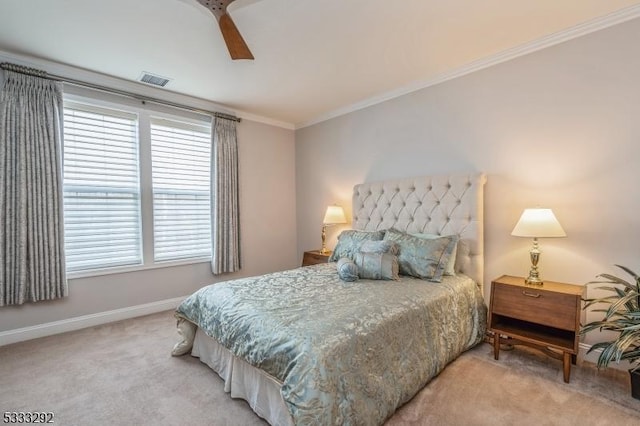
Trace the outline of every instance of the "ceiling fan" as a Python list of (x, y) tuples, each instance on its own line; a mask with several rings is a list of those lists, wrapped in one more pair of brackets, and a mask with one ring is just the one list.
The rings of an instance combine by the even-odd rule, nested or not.
[(253, 60), (254, 58), (248, 47), (227, 11), (228, 5), (236, 0), (199, 0), (197, 1), (211, 11), (216, 18), (230, 55), (233, 60), (242, 59), (249, 59)]

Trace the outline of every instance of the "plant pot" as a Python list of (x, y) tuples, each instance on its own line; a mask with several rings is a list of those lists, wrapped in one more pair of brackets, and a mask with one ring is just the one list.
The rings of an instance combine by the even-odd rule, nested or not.
[(631, 382), (631, 390), (632, 396), (635, 400), (636, 399), (640, 400), (640, 369), (636, 370), (629, 370)]

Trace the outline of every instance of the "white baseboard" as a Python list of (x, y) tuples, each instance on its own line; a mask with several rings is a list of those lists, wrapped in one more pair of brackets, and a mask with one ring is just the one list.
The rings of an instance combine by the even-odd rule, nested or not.
[(0, 332), (0, 346), (76, 330), (122, 320), (151, 314), (176, 308), (187, 296), (175, 298), (108, 311), (71, 318), (17, 329)]

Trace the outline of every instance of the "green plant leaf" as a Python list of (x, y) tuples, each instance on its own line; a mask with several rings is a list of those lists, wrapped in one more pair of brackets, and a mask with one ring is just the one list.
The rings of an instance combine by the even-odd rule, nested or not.
[(630, 269), (622, 265), (616, 264), (615, 265), (615, 266), (621, 269), (634, 278), (634, 280), (638, 281), (640, 280), (640, 276), (636, 273)]
[(584, 303), (583, 309), (591, 308), (591, 312), (605, 314), (601, 320), (589, 322), (581, 327), (580, 334), (583, 335), (594, 330), (609, 331), (619, 334), (615, 340), (594, 343), (587, 353), (597, 350), (601, 351), (597, 362), (598, 368), (604, 367), (613, 361), (627, 360), (636, 364), (635, 369), (640, 368), (640, 277), (633, 271), (626, 267), (619, 265), (614, 265), (633, 278), (633, 284), (627, 280), (611, 274), (605, 273), (597, 276), (598, 280), (592, 281), (586, 285), (598, 285), (597, 289), (608, 292), (610, 296), (583, 299)]

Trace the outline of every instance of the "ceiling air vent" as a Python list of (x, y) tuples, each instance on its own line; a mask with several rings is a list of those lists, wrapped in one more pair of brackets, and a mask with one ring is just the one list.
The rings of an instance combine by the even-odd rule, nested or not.
[(139, 80), (140, 81), (144, 83), (156, 86), (164, 87), (170, 80), (168, 78), (152, 74), (147, 72), (143, 72)]

